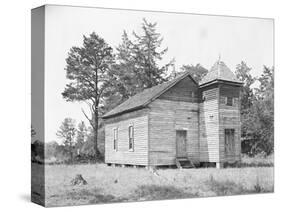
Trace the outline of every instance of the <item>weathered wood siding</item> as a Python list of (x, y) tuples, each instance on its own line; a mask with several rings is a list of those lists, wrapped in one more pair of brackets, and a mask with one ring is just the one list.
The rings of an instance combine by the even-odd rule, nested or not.
[[(237, 87), (229, 85), (221, 85), (220, 88), (220, 93), (219, 116), (219, 127), (220, 149), (220, 161), (223, 162), (232, 162), (239, 161), (241, 158), (241, 131), (240, 108), (240, 87)], [(225, 129), (234, 129), (235, 150), (234, 154), (230, 156), (226, 156), (225, 153)], [(231, 106), (226, 105), (226, 97), (232, 97), (233, 99), (233, 105)]]
[[(146, 109), (144, 109), (128, 113), (106, 120), (105, 131), (105, 163), (121, 164), (144, 165), (148, 165), (148, 113)], [(128, 129), (130, 125), (134, 125), (134, 151), (129, 150), (129, 133)], [(118, 129), (117, 151), (113, 148), (114, 132), (115, 127)]]
[(200, 134), (199, 138), (200, 144), (200, 162), (219, 162), (219, 125), (218, 100), (219, 90), (217, 85), (209, 87), (205, 88), (201, 89), (200, 97), (203, 99), (199, 105), (199, 126)]
[[(186, 130), (187, 133), (186, 154), (193, 162), (232, 162), (240, 160), (241, 148), (240, 136), (241, 132), (240, 109), (240, 87), (226, 84), (215, 84), (199, 89), (196, 83), (188, 76), (149, 104), (147, 108), (127, 113), (110, 118), (105, 120), (105, 162), (117, 164), (150, 165), (154, 166), (175, 164), (176, 152), (176, 130)], [(234, 129), (235, 149), (235, 153), (230, 155), (226, 156), (225, 151), (225, 129)], [(130, 125), (134, 125), (134, 151), (129, 151), (129, 134), (128, 129)], [(114, 150), (113, 145), (115, 128), (118, 128), (118, 151)], [(233, 97), (233, 106), (227, 106), (226, 104), (226, 97)]]
[(187, 130), (187, 153), (186, 151), (187, 156), (195, 162), (199, 161), (198, 122), (198, 103), (194, 103), (185, 101), (174, 101), (162, 99), (157, 99), (149, 105), (150, 109), (149, 120), (149, 165), (170, 165), (175, 164), (176, 150), (176, 130)]
[(194, 81), (189, 77), (187, 77), (183, 79), (171, 88), (159, 97), (157, 98), (162, 99), (174, 101), (194, 102), (198, 102), (198, 85), (194, 83)]

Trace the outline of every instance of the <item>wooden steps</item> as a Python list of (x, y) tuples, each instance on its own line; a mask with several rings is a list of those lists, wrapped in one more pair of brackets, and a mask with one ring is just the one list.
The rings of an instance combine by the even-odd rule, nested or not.
[(187, 158), (189, 157), (177, 157), (175, 160), (177, 168), (181, 169), (184, 168), (195, 168), (195, 166), (192, 161)]

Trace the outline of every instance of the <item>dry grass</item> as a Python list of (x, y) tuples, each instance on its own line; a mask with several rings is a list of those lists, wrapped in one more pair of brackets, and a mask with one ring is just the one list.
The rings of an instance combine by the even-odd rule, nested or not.
[[(258, 167), (236, 168), (217, 169), (213, 168), (187, 169), (182, 170), (174, 169), (163, 169), (157, 170), (158, 176), (143, 168), (134, 168), (128, 167), (124, 168), (118, 167), (108, 167), (104, 164), (91, 164), (87, 165), (47, 165), (45, 170), (46, 174), (46, 206), (52, 206), (75, 205), (94, 203), (99, 203), (120, 202), (167, 199), (214, 196), (223, 195), (231, 195), (266, 192), (273, 192), (274, 179), (273, 178), (273, 167)], [(88, 185), (72, 186), (71, 181), (77, 174), (81, 174), (88, 183)]]
[(136, 201), (158, 200), (171, 199), (190, 198), (194, 197), (198, 197), (198, 193), (188, 193), (188, 192), (174, 186), (168, 185), (142, 185), (135, 189), (134, 193), (131, 198)]
[(261, 155), (254, 157), (250, 157), (246, 155), (242, 155), (242, 161), (241, 165), (245, 167), (270, 167), (274, 166), (274, 154), (273, 154), (266, 157), (264, 157)]

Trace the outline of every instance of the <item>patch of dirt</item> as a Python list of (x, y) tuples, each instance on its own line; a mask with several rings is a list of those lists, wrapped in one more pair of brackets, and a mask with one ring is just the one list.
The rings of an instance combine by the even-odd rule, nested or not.
[(86, 185), (87, 183), (87, 181), (83, 178), (81, 174), (77, 174), (74, 179), (71, 180), (71, 185)]

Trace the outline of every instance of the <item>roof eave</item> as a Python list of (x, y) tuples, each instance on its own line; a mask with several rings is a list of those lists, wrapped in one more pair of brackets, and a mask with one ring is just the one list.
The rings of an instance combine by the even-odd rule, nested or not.
[(214, 79), (214, 80), (207, 82), (204, 83), (198, 86), (201, 88), (204, 87), (217, 83), (226, 83), (238, 86), (243, 86), (244, 83), (242, 82), (238, 82), (225, 80), (219, 79)]
[(102, 118), (102, 119), (106, 119), (113, 118), (113, 117), (121, 115), (127, 113), (131, 112), (145, 108), (145, 105), (140, 105), (142, 106), (136, 106), (138, 107), (131, 108), (127, 110), (122, 111), (117, 113), (106, 115), (108, 114), (103, 115)]

